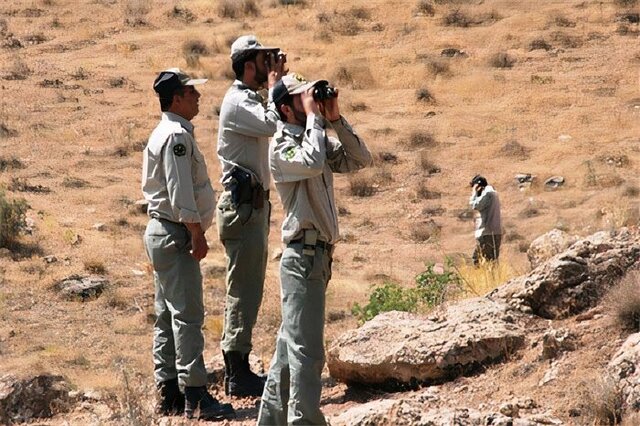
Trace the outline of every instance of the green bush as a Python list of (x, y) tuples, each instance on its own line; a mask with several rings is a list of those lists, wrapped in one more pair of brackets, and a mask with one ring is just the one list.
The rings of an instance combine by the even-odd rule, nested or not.
[(28, 206), (24, 199), (8, 200), (5, 196), (4, 192), (0, 190), (0, 248), (11, 248), (15, 243), (22, 229), (26, 227), (26, 213)]
[(435, 271), (435, 265), (431, 263), (426, 264), (426, 270), (416, 276), (415, 281), (416, 286), (411, 288), (405, 288), (396, 283), (386, 282), (380, 287), (375, 288), (369, 298), (367, 305), (361, 306), (357, 303), (352, 307), (352, 314), (358, 319), (361, 324), (373, 318), (380, 313), (390, 311), (416, 312), (420, 310), (433, 308), (446, 300), (447, 295), (461, 287), (461, 280), (455, 271), (451, 270), (452, 262), (448, 259), (443, 272)]

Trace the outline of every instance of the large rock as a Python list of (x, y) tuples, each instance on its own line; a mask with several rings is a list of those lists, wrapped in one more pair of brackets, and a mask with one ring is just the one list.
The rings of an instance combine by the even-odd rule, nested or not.
[(330, 419), (331, 425), (338, 426), (446, 426), (450, 425), (463, 426), (482, 426), (486, 425), (501, 426), (525, 426), (548, 425), (563, 425), (562, 421), (548, 414), (543, 414), (514, 417), (494, 412), (482, 412), (477, 410), (465, 408), (431, 407), (418, 400), (412, 399), (397, 400), (393, 399), (383, 399), (356, 406)]
[(517, 310), (551, 319), (565, 318), (595, 306), (602, 296), (614, 284), (631, 268), (637, 266), (640, 256), (640, 234), (638, 230), (631, 231), (623, 227), (618, 233), (600, 232), (573, 244), (568, 250), (556, 255), (526, 275), (513, 279), (490, 293), (488, 297), (495, 301), (507, 303)]
[(58, 412), (66, 412), (69, 408), (69, 387), (61, 376), (43, 374), (25, 378), (20, 378), (10, 375), (0, 376), (0, 424), (7, 424), (27, 422), (35, 418), (47, 418)]
[(532, 267), (535, 268), (555, 255), (564, 251), (567, 249), (578, 240), (577, 236), (571, 235), (559, 229), (553, 229), (545, 234), (541, 235), (532, 242), (527, 252), (527, 256)]
[(341, 381), (390, 386), (443, 381), (472, 370), (483, 364), (500, 359), (522, 346), (524, 342), (524, 332), (506, 306), (483, 298), (476, 298), (463, 301), (427, 318), (403, 312), (389, 312), (378, 315), (358, 329), (349, 331), (333, 342), (328, 351), (327, 363), (332, 377)]
[(608, 365), (608, 369), (611, 375), (618, 384), (618, 388), (622, 391), (623, 403), (624, 417), (640, 412), (640, 333), (636, 333), (629, 336), (619, 351), (614, 356)]
[(79, 300), (84, 301), (96, 298), (100, 296), (108, 283), (108, 281), (105, 277), (94, 275), (87, 276), (73, 275), (58, 282), (55, 287), (60, 293), (63, 298), (69, 300)]

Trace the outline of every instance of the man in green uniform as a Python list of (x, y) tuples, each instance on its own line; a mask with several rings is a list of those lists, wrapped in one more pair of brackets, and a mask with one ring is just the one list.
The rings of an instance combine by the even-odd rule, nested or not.
[[(252, 349), (252, 332), (262, 300), (267, 258), (270, 212), (269, 193), (270, 177), (268, 163), (268, 139), (275, 132), (278, 115), (272, 101), (272, 86), (282, 77), (285, 58), (277, 48), (262, 46), (253, 34), (237, 38), (231, 47), (232, 66), (237, 78), (224, 96), (220, 111), (217, 151), (221, 163), (222, 175), (221, 182), (225, 189), (218, 200), (217, 209), (217, 223), (219, 236), (225, 248), (227, 260), (226, 295), (224, 325), (221, 346), (225, 363), (225, 392), (232, 396), (261, 396), (265, 379), (252, 372), (249, 367), (249, 354)], [(266, 84), (269, 89), (267, 105), (263, 107), (263, 98), (257, 91)]]
[(153, 131), (143, 154), (142, 190), (148, 203), (149, 222), (144, 235), (145, 248), (154, 270), (156, 321), (154, 327), (153, 351), (155, 378), (159, 392), (159, 401), (155, 411), (159, 414), (170, 415), (185, 413), (185, 417), (209, 420), (219, 420), (234, 417), (234, 411), (230, 404), (221, 404), (206, 390), (207, 376), (203, 359), (204, 340), (201, 328), (204, 320), (202, 281), (199, 261), (206, 256), (208, 249), (205, 232), (212, 224), (214, 212), (214, 193), (207, 172), (205, 161), (194, 138), (194, 127), (191, 121), (198, 113), (200, 93), (194, 87), (207, 81), (192, 79), (176, 67), (160, 72), (153, 85), (159, 97), (162, 114), (161, 121)]
[[(321, 385), (321, 373), (324, 363), (324, 344), (323, 340), (325, 291), (330, 278), (333, 247), (339, 236), (333, 184), (333, 173), (349, 173), (371, 165), (372, 157), (366, 146), (339, 112), (338, 91), (327, 86), (326, 81), (308, 82), (296, 74), (284, 76), (274, 89), (273, 97), (284, 123), (274, 136), (270, 145), (270, 168), (286, 214), (282, 226), (282, 239), (286, 246), (280, 263), (282, 322), (261, 403), (258, 425), (325, 425), (326, 421), (320, 409)], [(325, 126), (330, 126), (339, 138), (327, 137)]]

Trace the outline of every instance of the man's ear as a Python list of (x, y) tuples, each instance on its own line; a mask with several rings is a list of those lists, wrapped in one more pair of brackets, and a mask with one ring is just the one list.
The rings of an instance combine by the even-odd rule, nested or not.
[(246, 61), (244, 64), (244, 74), (251, 73), (255, 73), (256, 71), (256, 63), (253, 61)]

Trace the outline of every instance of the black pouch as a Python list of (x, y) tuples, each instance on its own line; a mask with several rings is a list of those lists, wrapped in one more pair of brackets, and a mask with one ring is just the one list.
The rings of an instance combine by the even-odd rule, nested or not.
[(252, 203), (253, 199), (252, 181), (251, 174), (235, 166), (231, 173), (232, 178), (229, 185), (229, 189), (231, 193), (231, 200), (236, 209), (240, 204)]

